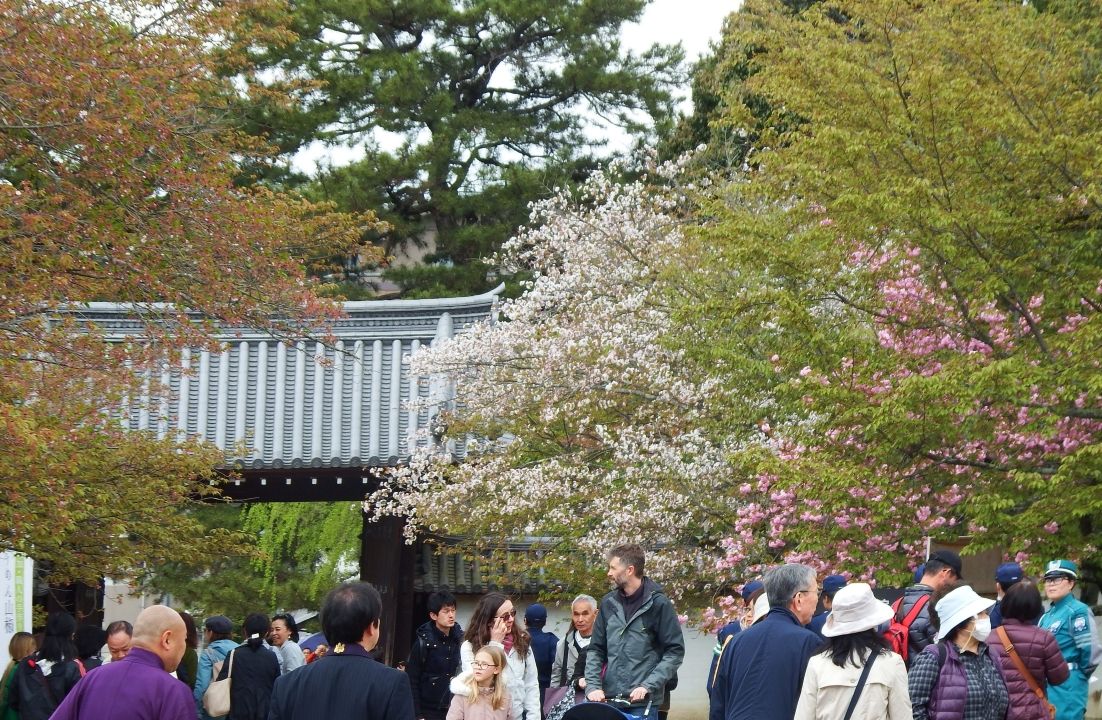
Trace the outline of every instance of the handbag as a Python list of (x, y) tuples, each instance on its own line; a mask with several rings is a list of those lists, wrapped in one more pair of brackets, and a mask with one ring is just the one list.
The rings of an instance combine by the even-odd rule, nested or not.
[(1055, 718), (1056, 710), (1055, 706), (1048, 701), (1045, 693), (1040, 687), (1033, 675), (1028, 671), (1013, 645), (1004, 627), (1000, 626), (995, 630), (1002, 641), (1004, 649), (1014, 664), (1018, 672), (1026, 681), (1031, 690), (1038, 698), (1043, 706), (1047, 707), (1049, 718)]
[(574, 690), (567, 681), (567, 672), (566, 667), (570, 640), (568, 634), (563, 641), (563, 649), (560, 670), (560, 686), (547, 688), (545, 692), (542, 707), (542, 714), (547, 720), (551, 720), (553, 713), (562, 702), (565, 697), (569, 696), (573, 701)]
[(865, 685), (873, 664), (878, 654), (875, 650), (870, 655), (856, 686), (852, 697), (845, 713), (844, 720), (850, 720), (856, 707), (858, 700)]
[[(205, 691), (202, 699), (204, 712), (211, 717), (219, 717), (227, 715), (231, 708), (231, 687), (233, 659), (235, 650), (231, 650), (228, 658), (229, 666), (226, 679), (212, 681)], [(215, 676), (220, 673), (220, 668), (215, 672)]]

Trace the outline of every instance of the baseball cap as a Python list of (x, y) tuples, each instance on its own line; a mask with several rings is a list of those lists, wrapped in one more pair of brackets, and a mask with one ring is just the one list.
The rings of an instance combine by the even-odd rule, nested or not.
[(822, 582), (823, 593), (832, 598), (838, 591), (846, 586), (847, 582), (844, 576), (840, 575), (828, 575)]
[(947, 565), (952, 568), (959, 579), (963, 579), (962, 568), (962, 562), (959, 554), (950, 550), (941, 549), (934, 552), (928, 557), (927, 564), (931, 561), (939, 561)]
[(744, 601), (744, 602), (748, 602), (753, 594), (764, 587), (763, 581), (757, 580), (753, 580), (744, 586), (740, 594)]
[(1020, 565), (1015, 562), (1007, 562), (998, 566), (995, 572), (995, 580), (1005, 589), (1021, 580), (1023, 576), (1023, 571)]

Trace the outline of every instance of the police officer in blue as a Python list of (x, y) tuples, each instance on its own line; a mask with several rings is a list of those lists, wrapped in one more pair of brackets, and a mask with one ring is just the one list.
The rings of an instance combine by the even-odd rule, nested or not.
[(1083, 720), (1087, 704), (1089, 680), (1102, 655), (1093, 615), (1088, 607), (1073, 596), (1072, 591), (1078, 578), (1078, 566), (1070, 560), (1060, 559), (1047, 563), (1043, 580), (1046, 594), (1051, 603), (1049, 609), (1042, 617), (1039, 626), (1053, 633), (1070, 671), (1070, 677), (1063, 683), (1048, 687), (1048, 699), (1057, 709), (1055, 720)]

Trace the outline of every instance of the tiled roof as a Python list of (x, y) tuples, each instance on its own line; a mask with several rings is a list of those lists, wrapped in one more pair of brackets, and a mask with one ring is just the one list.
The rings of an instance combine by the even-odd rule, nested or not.
[[(245, 469), (328, 468), (396, 465), (408, 456), (417, 431), (430, 427), (436, 407), (407, 408), (410, 399), (432, 399), (431, 406), (448, 403), (454, 392), (445, 378), (409, 376), (407, 359), (419, 347), (451, 336), (492, 317), (500, 288), (468, 298), (344, 302), (346, 317), (331, 323), (331, 341), (303, 340), (289, 344), (265, 332), (246, 328), (222, 328), (218, 337), (224, 343), (222, 351), (195, 350), (183, 352), (182, 367), (167, 369), (145, 386), (169, 388), (167, 393), (151, 390), (132, 400), (125, 421), (131, 429), (156, 432), (161, 438), (173, 433), (209, 440), (225, 451), (225, 466)], [(111, 303), (91, 303), (71, 312), (83, 320), (93, 322), (110, 338), (119, 340), (141, 334), (144, 326), (131, 305)]]

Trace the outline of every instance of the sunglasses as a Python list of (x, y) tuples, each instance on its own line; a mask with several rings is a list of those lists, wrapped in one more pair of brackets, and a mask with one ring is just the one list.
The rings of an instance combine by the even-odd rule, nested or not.
[(516, 609), (508, 611), (497, 616), (499, 618), (504, 620), (509, 619), (515, 618), (517, 614)]

